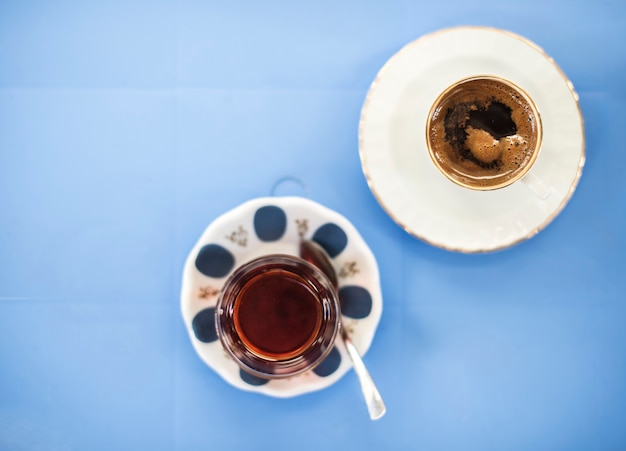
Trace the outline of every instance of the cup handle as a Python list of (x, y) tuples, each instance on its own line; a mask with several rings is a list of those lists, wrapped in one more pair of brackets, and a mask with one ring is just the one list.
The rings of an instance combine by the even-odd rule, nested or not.
[(541, 200), (547, 199), (551, 194), (551, 190), (534, 172), (529, 172), (522, 177), (520, 181)]

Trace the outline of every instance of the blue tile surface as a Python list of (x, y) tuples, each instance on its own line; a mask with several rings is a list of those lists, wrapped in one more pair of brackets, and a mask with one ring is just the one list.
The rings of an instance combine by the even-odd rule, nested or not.
[[(626, 6), (619, 2), (543, 1), (464, 2), (364, 1), (279, 2), (170, 0), (100, 2), (0, 1), (0, 450), (117, 450), (294, 449), (551, 450), (626, 449), (626, 329), (622, 326), (626, 315), (626, 190), (621, 163), (626, 63)], [(407, 42), (440, 28), (468, 24), (505, 28), (530, 38), (552, 55), (578, 90), (586, 130), (587, 162), (575, 196), (553, 223), (533, 239), (505, 251), (483, 255), (461, 255), (434, 248), (405, 234), (384, 212), (370, 192), (360, 167), (357, 132), (360, 110), (371, 81), (385, 61)], [(203, 230), (214, 218), (252, 197), (265, 196), (284, 177), (299, 180), (311, 198), (347, 216), (370, 245), (379, 262), (384, 301), (383, 316), (366, 361), (387, 403), (388, 414), (375, 424), (369, 421), (353, 371), (328, 389), (291, 399), (275, 399), (234, 389), (201, 362), (193, 350), (180, 315), (179, 298), (183, 261)]]

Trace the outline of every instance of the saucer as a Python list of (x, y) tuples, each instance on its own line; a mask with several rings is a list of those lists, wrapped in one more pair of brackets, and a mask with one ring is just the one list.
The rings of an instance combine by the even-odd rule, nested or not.
[(342, 341), (338, 340), (328, 357), (314, 369), (288, 379), (265, 380), (242, 371), (221, 346), (215, 329), (214, 314), (218, 296), (228, 276), (241, 264), (263, 255), (279, 253), (297, 255), (301, 239), (312, 239), (322, 246), (332, 258), (339, 280), (339, 297), (343, 322), (356, 346), (363, 356), (369, 349), (382, 313), (382, 299), (377, 262), (373, 254), (357, 230), (344, 216), (308, 199), (297, 197), (265, 197), (250, 200), (217, 218), (206, 229), (190, 253), (185, 263), (181, 295), (182, 316), (194, 348), (201, 359), (225, 380), (237, 388), (276, 397), (291, 397), (326, 388), (340, 379), (352, 366)]
[[(501, 250), (530, 238), (546, 227), (560, 212), (571, 198), (580, 178), (585, 159), (583, 121), (576, 94), (571, 83), (550, 57), (540, 48), (525, 38), (503, 30), (479, 27), (458, 27), (439, 31), (425, 36), (405, 46), (382, 67), (370, 88), (362, 108), (359, 131), (359, 149), (362, 167), (370, 189), (384, 210), (407, 232), (432, 245), (454, 251), (473, 253)], [(490, 191), (475, 191), (455, 185), (436, 169), (428, 153), (425, 129), (429, 110), (439, 94), (456, 81), (478, 75), (494, 75), (511, 81), (531, 96), (539, 112), (543, 127), (542, 147), (527, 179), (540, 180), (542, 191), (533, 192), (526, 183), (517, 182), (507, 187)]]

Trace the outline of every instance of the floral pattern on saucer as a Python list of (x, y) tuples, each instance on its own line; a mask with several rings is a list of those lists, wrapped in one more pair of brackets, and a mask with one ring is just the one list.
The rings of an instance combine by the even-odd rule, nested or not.
[(182, 315), (194, 348), (202, 360), (228, 382), (238, 388), (277, 397), (290, 397), (326, 388), (341, 378), (352, 367), (343, 343), (337, 341), (334, 348), (322, 363), (312, 370), (291, 378), (267, 381), (242, 371), (222, 348), (217, 336), (214, 319), (216, 302), (226, 278), (239, 266), (259, 256), (277, 253), (297, 255), (300, 241), (304, 239), (312, 239), (322, 246), (332, 258), (339, 277), (339, 297), (343, 322), (362, 355), (369, 349), (382, 313), (382, 300), (377, 263), (370, 249), (353, 225), (343, 216), (313, 201), (297, 197), (265, 197), (251, 200), (222, 215), (210, 224), (190, 253), (185, 264), (181, 297)]

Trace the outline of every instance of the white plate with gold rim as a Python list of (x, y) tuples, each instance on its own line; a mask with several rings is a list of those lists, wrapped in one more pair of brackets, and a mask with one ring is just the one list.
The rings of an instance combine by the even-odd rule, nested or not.
[[(520, 36), (504, 30), (482, 27), (457, 27), (443, 30), (424, 36), (408, 44), (399, 51), (382, 67), (370, 88), (362, 109), (359, 130), (359, 150), (363, 171), (372, 192), (385, 211), (407, 232), (435, 246), (450, 250), (471, 253), (500, 250), (532, 237), (548, 225), (560, 212), (571, 198), (581, 175), (585, 160), (583, 120), (574, 88), (554, 61), (537, 45)], [(545, 195), (539, 196), (519, 181), (505, 188), (489, 191), (476, 191), (461, 187), (447, 180), (433, 164), (427, 148), (425, 128), (429, 111), (437, 96), (454, 82), (477, 75), (492, 75), (510, 80), (531, 96), (539, 112), (543, 128), (542, 144), (531, 175), (538, 178), (547, 190)]]
[(265, 380), (242, 371), (222, 347), (217, 336), (214, 318), (217, 298), (228, 276), (239, 266), (257, 257), (279, 253), (297, 255), (301, 239), (311, 239), (321, 245), (331, 257), (338, 274), (339, 284), (338, 290), (343, 322), (357, 348), (364, 355), (370, 347), (382, 313), (382, 298), (378, 267), (374, 255), (354, 226), (342, 215), (313, 201), (299, 197), (262, 197), (247, 201), (217, 218), (208, 226), (191, 251), (185, 263), (181, 295), (182, 316), (194, 349), (203, 361), (229, 383), (240, 389), (282, 398), (295, 396), (326, 388), (339, 380), (352, 366), (342, 340), (337, 340), (331, 353), (318, 367), (299, 375), (285, 379)]

